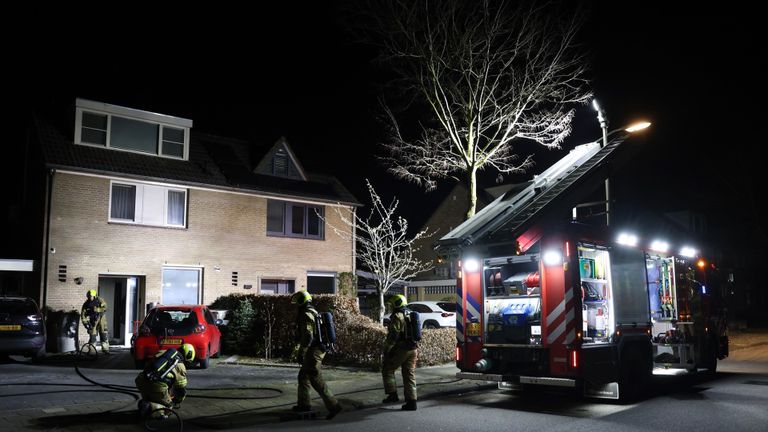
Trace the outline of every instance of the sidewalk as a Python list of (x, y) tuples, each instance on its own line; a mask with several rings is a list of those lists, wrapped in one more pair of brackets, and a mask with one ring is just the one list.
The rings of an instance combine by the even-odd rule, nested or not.
[[(233, 428), (287, 421), (297, 420), (298, 416), (289, 409), (296, 404), (296, 382), (294, 374), (292, 381), (279, 383), (268, 382), (264, 385), (283, 391), (282, 393), (263, 391), (261, 395), (253, 395), (254, 390), (250, 390), (252, 397), (273, 397), (262, 399), (247, 399), (249, 390), (239, 392), (244, 399), (232, 401), (218, 401), (211, 404), (211, 400), (204, 397), (194, 402), (195, 417), (188, 420), (201, 427), (224, 427)], [(346, 412), (382, 406), (382, 400), (385, 396), (380, 372), (359, 370), (354, 368), (324, 367), (323, 376), (327, 384), (342, 405)], [(483, 388), (496, 387), (480, 383), (458, 379), (454, 376), (458, 370), (453, 364), (421, 368), (416, 371), (419, 400), (426, 400), (449, 394), (463, 393)], [(316, 412), (318, 418), (324, 418), (326, 411), (321, 399), (312, 391), (312, 405)], [(386, 408), (399, 410), (403, 402), (402, 381), (398, 370), (399, 395), (402, 402), (386, 405)], [(298, 374), (298, 366), (272, 365), (266, 366), (284, 370), (288, 369)], [(222, 361), (217, 367), (229, 367), (226, 361)], [(187, 422), (186, 407), (185, 401), (185, 422)], [(197, 402), (203, 402), (205, 406), (199, 406)]]
[[(187, 398), (179, 412), (183, 419), (185, 430), (205, 430), (246, 428), (300, 420), (300, 416), (289, 409), (296, 403), (298, 365), (258, 362), (233, 356), (213, 361), (209, 370), (193, 369), (189, 371), (190, 385)], [(129, 394), (102, 393), (98, 386), (84, 388), (90, 396), (85, 403), (68, 400), (66, 393), (62, 393), (60, 406), (5, 410), (0, 415), (0, 421), (11, 430), (31, 430), (126, 431), (137, 431), (136, 400)], [(336, 418), (342, 418), (348, 412), (376, 407), (399, 410), (403, 398), (400, 371), (396, 374), (401, 403), (383, 405), (381, 401), (385, 397), (380, 372), (350, 368), (325, 366), (323, 370), (324, 379), (345, 410)], [(419, 368), (416, 373), (419, 400), (429, 400), (443, 395), (469, 392), (481, 388), (495, 388), (484, 383), (457, 379), (455, 375), (458, 370), (452, 363), (448, 365)], [(98, 382), (99, 373), (112, 373), (118, 375), (123, 386), (131, 382), (136, 373), (126, 364), (131, 363), (130, 355), (126, 350), (100, 359), (81, 371)], [(324, 421), (326, 411), (320, 398), (312, 391), (312, 404), (318, 419)], [(45, 363), (55, 364), (65, 360), (64, 356), (49, 358)], [(113, 378), (110, 383), (114, 385), (117, 380)]]

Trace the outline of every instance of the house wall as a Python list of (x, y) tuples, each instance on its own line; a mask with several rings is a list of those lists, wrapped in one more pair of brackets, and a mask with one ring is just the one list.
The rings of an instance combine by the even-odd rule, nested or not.
[[(295, 279), (296, 290), (306, 288), (306, 271), (353, 272), (353, 244), (339, 237), (328, 226), (344, 227), (333, 208), (326, 205), (326, 240), (314, 240), (266, 236), (266, 217), (267, 199), (263, 197), (198, 189), (188, 189), (188, 228), (182, 229), (108, 223), (110, 178), (56, 172), (54, 177), (52, 193), (49, 248), (55, 248), (55, 253), (49, 253), (47, 297), (46, 304), (55, 310), (81, 309), (87, 289), (97, 289), (99, 274), (117, 274), (145, 276), (146, 302), (160, 302), (163, 265), (195, 266), (203, 269), (202, 303), (209, 304), (219, 296), (234, 293), (258, 293), (260, 278)], [(65, 283), (58, 280), (59, 265), (67, 265), (67, 277)], [(232, 286), (232, 271), (238, 272), (238, 286)], [(74, 277), (86, 278), (82, 285), (75, 285)], [(243, 289), (246, 284), (252, 285), (252, 290)]]
[[(451, 278), (449, 270), (450, 263), (446, 262), (441, 264), (436, 261), (438, 255), (433, 246), (440, 238), (464, 222), (469, 203), (468, 190), (462, 183), (458, 183), (429, 218), (422, 228), (427, 228), (431, 231), (437, 231), (432, 237), (421, 240), (414, 245), (419, 248), (413, 255), (422, 261), (432, 261), (435, 266), (431, 271), (419, 274), (415, 279), (420, 280), (444, 279)], [(478, 211), (482, 204), (478, 202)]]

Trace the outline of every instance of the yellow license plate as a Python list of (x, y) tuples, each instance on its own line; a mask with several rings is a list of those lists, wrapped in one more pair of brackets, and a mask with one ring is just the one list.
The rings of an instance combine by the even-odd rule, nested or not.
[(17, 331), (21, 330), (21, 325), (0, 325), (0, 331)]
[(161, 340), (160, 344), (165, 345), (181, 345), (183, 342), (183, 340), (179, 338), (165, 338)]
[(468, 323), (466, 332), (467, 336), (480, 336), (481, 332), (481, 328), (480, 323)]

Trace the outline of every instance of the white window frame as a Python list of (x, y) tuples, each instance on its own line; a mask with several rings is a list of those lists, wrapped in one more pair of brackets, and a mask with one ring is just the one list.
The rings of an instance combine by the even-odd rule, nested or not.
[[(102, 103), (77, 98), (76, 102), (75, 123), (74, 144), (114, 150), (179, 160), (189, 160), (189, 137), (192, 126), (192, 120), (185, 119)], [(112, 116), (158, 125), (159, 129), (158, 134), (157, 153), (152, 153), (120, 148), (111, 146)], [(82, 141), (82, 122), (83, 112), (107, 117), (106, 144), (102, 145)], [(181, 157), (163, 154), (163, 138), (164, 126), (184, 130), (183, 156)]]
[(192, 270), (197, 271), (197, 304), (201, 304), (203, 296), (203, 267), (198, 266), (176, 265), (164, 265), (161, 269), (161, 277), (160, 298), (160, 302), (162, 305), (165, 300), (163, 297), (163, 292), (165, 287), (164, 270)]
[[(109, 191), (108, 221), (113, 223), (130, 224), (146, 226), (156, 226), (172, 228), (186, 228), (188, 217), (188, 210), (189, 190), (184, 188), (165, 186), (136, 182), (116, 180), (110, 180)], [(136, 189), (134, 216), (134, 220), (112, 218), (112, 208), (113, 186), (114, 184), (130, 186), (134, 186)], [(143, 221), (144, 199), (144, 190), (146, 186), (162, 189), (164, 198), (162, 207), (164, 224), (146, 223)], [(184, 192), (184, 198), (183, 206), (184, 210), (184, 220), (182, 225), (168, 224), (168, 191)]]

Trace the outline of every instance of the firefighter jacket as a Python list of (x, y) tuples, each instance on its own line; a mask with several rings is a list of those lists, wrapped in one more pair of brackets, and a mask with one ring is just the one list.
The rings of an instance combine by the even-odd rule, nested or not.
[(417, 349), (417, 343), (411, 339), (407, 337), (405, 313), (405, 309), (399, 309), (391, 313), (387, 336), (384, 342), (383, 350), (385, 354), (389, 352), (395, 347), (407, 350)]
[(319, 343), (318, 332), (316, 321), (318, 313), (312, 304), (308, 304), (308, 305), (299, 310), (297, 320), (296, 339), (301, 351), (306, 351), (307, 347), (318, 348), (322, 348)]
[(86, 300), (82, 306), (81, 315), (81, 319), (85, 327), (91, 327), (95, 326), (97, 321), (103, 316), (107, 309), (107, 303), (100, 296), (95, 296), (90, 300)]
[[(187, 379), (187, 373), (184, 361), (179, 361), (163, 380), (149, 380), (145, 371), (140, 372), (135, 380), (135, 382), (144, 400), (169, 406), (173, 402), (180, 403), (184, 400), (186, 395)], [(161, 351), (155, 356), (160, 357), (165, 351)]]

